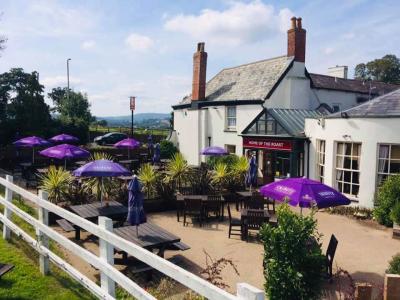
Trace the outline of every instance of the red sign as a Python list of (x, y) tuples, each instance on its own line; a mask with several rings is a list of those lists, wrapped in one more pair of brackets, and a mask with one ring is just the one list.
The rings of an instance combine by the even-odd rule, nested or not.
[(260, 139), (244, 137), (243, 140), (243, 147), (246, 148), (271, 149), (270, 150), (292, 151), (292, 142), (290, 141), (282, 140)]
[(131, 96), (133, 97), (130, 97), (130, 110), (133, 111), (135, 110), (135, 97)]

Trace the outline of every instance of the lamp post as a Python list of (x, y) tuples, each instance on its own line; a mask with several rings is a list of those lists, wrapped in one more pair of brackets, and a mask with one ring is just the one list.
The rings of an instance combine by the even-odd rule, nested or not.
[(69, 62), (71, 59), (72, 58), (68, 58), (67, 61), (67, 100), (69, 100), (69, 92), (70, 88), (69, 77)]

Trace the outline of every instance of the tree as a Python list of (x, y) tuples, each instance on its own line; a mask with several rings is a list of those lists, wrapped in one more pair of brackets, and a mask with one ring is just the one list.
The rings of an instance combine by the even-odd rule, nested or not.
[(43, 93), (44, 87), (39, 83), (37, 72), (27, 73), (21, 68), (14, 68), (7, 72), (0, 75), (0, 125), (0, 137), (2, 142), (8, 142), (14, 139), (16, 135), (22, 136), (31, 135), (47, 135), (52, 129), (52, 122), (48, 105), (45, 103)]
[(56, 87), (47, 95), (53, 102), (54, 106), (53, 111), (59, 114), (58, 119), (60, 123), (62, 130), (69, 133), (77, 135), (81, 140), (85, 141), (87, 136), (87, 132), (90, 124), (93, 120), (90, 110), (90, 105), (86, 94), (82, 94), (81, 92), (76, 92), (70, 89), (68, 96), (67, 93), (67, 88)]
[(394, 55), (388, 54), (379, 59), (372, 60), (366, 63), (362, 63), (358, 64), (355, 68), (355, 78), (363, 80), (375, 80), (385, 82), (387, 83), (400, 84), (400, 59)]

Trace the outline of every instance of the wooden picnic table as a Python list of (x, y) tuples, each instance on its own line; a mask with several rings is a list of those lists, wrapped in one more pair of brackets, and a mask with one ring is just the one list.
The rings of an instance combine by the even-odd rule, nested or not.
[[(180, 219), (180, 214), (183, 213), (183, 208), (185, 198), (186, 199), (201, 199), (204, 205), (207, 205), (208, 197), (208, 195), (196, 195), (192, 194), (188, 195), (177, 194), (176, 196), (177, 202), (177, 219), (178, 223)], [(224, 219), (224, 208), (225, 198), (222, 196), (221, 218)]]
[[(83, 218), (96, 223), (99, 216), (103, 216), (108, 217), (114, 220), (120, 220), (127, 216), (128, 208), (122, 204), (116, 201), (108, 201), (108, 206), (103, 200), (103, 203), (99, 202), (95, 202), (87, 204), (78, 205), (74, 205), (69, 207), (70, 210), (78, 215)], [(80, 232), (81, 228), (75, 224), (75, 236), (76, 240), (80, 240)]]
[(88, 163), (87, 161), (76, 161), (75, 164), (79, 166), (82, 166)]
[[(150, 251), (153, 251), (154, 249), (158, 250), (157, 255), (164, 258), (164, 253), (166, 249), (173, 244), (180, 242), (181, 238), (175, 235), (152, 223), (147, 222), (142, 224), (140, 224), (137, 229), (136, 226), (125, 226), (113, 229), (113, 232), (117, 235), (137, 245)], [(136, 231), (136, 230), (138, 230), (138, 235)]]
[(277, 218), (276, 214), (271, 213), (267, 210), (257, 209), (249, 209), (245, 208), (241, 210), (241, 220), (242, 224), (244, 223), (248, 216), (248, 212), (249, 210), (254, 211), (263, 211), (264, 213), (264, 218), (272, 225), (277, 225)]

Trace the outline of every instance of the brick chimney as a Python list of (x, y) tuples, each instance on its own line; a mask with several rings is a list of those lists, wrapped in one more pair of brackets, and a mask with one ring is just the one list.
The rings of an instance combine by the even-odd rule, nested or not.
[(194, 53), (193, 58), (193, 71), (192, 94), (192, 101), (205, 100), (206, 80), (207, 53), (204, 51), (205, 45), (204, 41), (197, 44), (197, 52)]
[(291, 17), (291, 28), (287, 32), (288, 37), (288, 41), (287, 56), (294, 56), (294, 60), (298, 62), (305, 62), (306, 42), (306, 30), (302, 28), (302, 18)]

